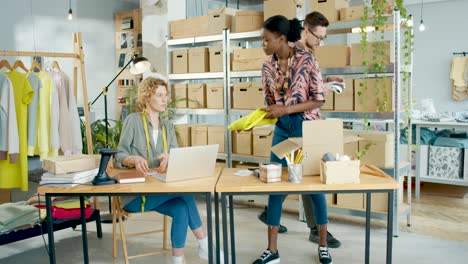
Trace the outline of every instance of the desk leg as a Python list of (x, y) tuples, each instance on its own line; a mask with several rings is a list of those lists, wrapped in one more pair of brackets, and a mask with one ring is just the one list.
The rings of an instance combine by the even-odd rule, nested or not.
[(213, 241), (212, 222), (212, 217), (211, 198), (211, 192), (207, 192), (209, 193), (206, 193), (206, 200), (207, 220), (207, 224), (208, 242), (208, 246), (209, 250), (208, 255), (208, 262), (209, 264), (213, 264)]
[(49, 256), (50, 264), (55, 264), (56, 262), (55, 250), (54, 239), (53, 224), (52, 213), (51, 196), (47, 194), (45, 196), (46, 200), (46, 204), (47, 222), (48, 237), (49, 245)]
[(215, 217), (215, 223), (216, 241), (216, 263), (220, 263), (220, 233), (219, 210), (219, 195), (216, 191), (214, 195)]
[(236, 264), (235, 242), (234, 223), (234, 212), (233, 195), (229, 195), (229, 203), (230, 223), (230, 228), (231, 244), (231, 248), (232, 264)]
[(85, 213), (85, 209), (84, 196), (80, 196), (80, 209), (81, 217), (82, 233), (83, 253), (84, 263), (89, 263), (88, 251), (87, 238), (86, 219)]
[(387, 246), (386, 255), (387, 257), (386, 262), (387, 264), (391, 264), (392, 262), (393, 233), (393, 213), (394, 194), (394, 190), (392, 190), (388, 192), (388, 197), (389, 197), (388, 201), (388, 205), (387, 226)]
[(222, 217), (223, 237), (224, 260), (224, 264), (228, 264), (229, 262), (229, 257), (228, 238), (227, 218), (226, 199), (226, 194), (222, 193), (221, 196), (221, 201)]
[(371, 193), (369, 192), (367, 193), (366, 194), (366, 221), (365, 240), (365, 263), (368, 264), (370, 263), (370, 233), (371, 213)]

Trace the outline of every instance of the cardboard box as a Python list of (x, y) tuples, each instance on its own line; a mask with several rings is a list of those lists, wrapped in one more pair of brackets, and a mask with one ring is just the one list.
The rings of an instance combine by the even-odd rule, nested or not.
[(188, 72), (191, 73), (196, 73), (209, 72), (209, 49), (205, 47), (200, 47), (198, 48), (194, 48), (188, 49)]
[(336, 194), (332, 194), (328, 193), (326, 195), (325, 193), (326, 200), (326, 204), (329, 205), (335, 205), (336, 203)]
[[(394, 55), (393, 44), (389, 41), (382, 41), (378, 42), (368, 42), (367, 47), (367, 52), (364, 56), (361, 51), (362, 43), (357, 43), (351, 44), (351, 49), (350, 66), (363, 66), (365, 61), (370, 66), (377, 62), (381, 62), (388, 65), (394, 62)], [(377, 50), (385, 52), (383, 55), (373, 59)]]
[(447, 179), (456, 179), (458, 180), (463, 178), (464, 158), (463, 160), (464, 149), (460, 148), (451, 147), (433, 146), (429, 146), (429, 171), (428, 176), (431, 177)]
[[(371, 211), (375, 211), (382, 212), (386, 213), (388, 209), (388, 194), (386, 193), (373, 193), (371, 196)], [(401, 204), (403, 203), (403, 197), (404, 193), (403, 191), (404, 177), (400, 177), (399, 185), (398, 190), (398, 203)], [(364, 200), (364, 209), (367, 208)]]
[(225, 151), (225, 131), (224, 126), (220, 125), (220, 126), (211, 125), (210, 127), (209, 125), (207, 130), (208, 136), (208, 145), (217, 144), (219, 144), (218, 152), (220, 153), (224, 153)]
[(187, 49), (179, 49), (181, 50), (176, 50), (172, 51), (172, 73), (177, 74), (181, 74), (188, 73), (188, 53)]
[(223, 109), (224, 107), (224, 83), (207, 83), (206, 86), (206, 107), (210, 109)]
[(340, 10), (340, 14), (339, 16), (341, 21), (352, 20), (357, 20), (361, 19), (364, 15), (364, 6), (354, 6), (352, 7), (341, 8)]
[(344, 91), (340, 94), (335, 94), (334, 99), (334, 110), (337, 111), (354, 111), (354, 80), (350, 79), (345, 79), (345, 87)]
[(331, 91), (329, 91), (325, 93), (325, 103), (322, 105), (321, 110), (330, 110), (330, 111), (334, 110), (334, 103), (335, 93)]
[(356, 183), (360, 183), (360, 160), (340, 161), (330, 161), (324, 162), (322, 159), (320, 170), (320, 178), (322, 183), (329, 184), (339, 184)]
[(264, 12), (260, 11), (239, 11), (239, 9), (236, 13), (232, 23), (232, 28), (231, 28), (233, 33), (245, 32), (254, 31), (260, 30), (263, 26), (264, 18)]
[(322, 157), (326, 152), (337, 153), (343, 153), (343, 145), (347, 142), (344, 138), (343, 133), (343, 122), (339, 119), (330, 119), (324, 120), (303, 121), (303, 138), (290, 138), (272, 147), (271, 151), (280, 159), (284, 158), (284, 154), (298, 149), (302, 147), (303, 153), (309, 156), (303, 161), (303, 176), (316, 176), (320, 175), (320, 161)]
[(364, 204), (365, 199), (364, 194), (360, 193), (356, 193), (348, 194), (338, 193), (337, 196), (337, 206), (345, 208), (356, 209), (364, 209)]
[(374, 165), (380, 168), (392, 168), (394, 165), (394, 136), (393, 132), (371, 131), (359, 131), (359, 137), (363, 139), (359, 141), (359, 151), (364, 150), (368, 145), (368, 149), (365, 154), (360, 159), (363, 164), (367, 164)]
[(194, 124), (196, 125), (191, 125), (191, 145), (193, 146), (208, 145), (208, 128), (206, 124)]
[(270, 17), (277, 15), (282, 15), (288, 18), (288, 19), (292, 19), (297, 17), (296, 12), (296, 1), (294, 0), (264, 0), (264, 20), (266, 20)]
[(217, 35), (222, 34), (223, 29), (230, 29), (231, 31), (232, 20), (233, 18), (236, 14), (236, 9), (228, 8), (224, 7), (222, 8), (212, 9), (208, 10), (208, 31), (210, 35)]
[(311, 3), (311, 8), (313, 11), (317, 11), (323, 14), (328, 20), (331, 23), (339, 21), (340, 9), (343, 8), (349, 7), (349, 0), (312, 0)]
[(271, 149), (272, 142), (274, 129), (274, 125), (266, 125), (268, 126), (255, 127), (252, 129), (253, 139), (253, 155), (257, 157), (270, 157)]
[(188, 95), (187, 88), (187, 84), (174, 84), (172, 90), (173, 88), (172, 95), (172, 100), (176, 101), (176, 103), (175, 107), (178, 108), (187, 108), (188, 106), (188, 100), (187, 102)]
[(383, 79), (377, 78), (372, 78), (368, 79), (356, 79), (354, 83), (354, 89), (355, 93), (354, 98), (355, 111), (360, 112), (391, 112), (393, 109), (393, 80), (390, 78)]
[(191, 128), (190, 124), (180, 124), (174, 126), (176, 133), (178, 147), (187, 147), (191, 146)]
[(189, 101), (188, 103), (188, 107), (193, 109), (200, 108), (205, 108), (206, 106), (206, 95), (205, 84), (199, 84), (201, 83), (197, 84), (188, 84), (188, 97)]
[(209, 71), (212, 72), (223, 72), (223, 47), (219, 46), (220, 47), (216, 46), (217, 47), (209, 47)]
[(55, 174), (63, 174), (76, 172), (90, 170), (97, 168), (94, 155), (79, 155), (59, 156), (55, 157), (47, 158), (43, 160), (43, 169), (48, 172)]
[(170, 39), (183, 38), (193, 37), (198, 36), (204, 36), (209, 35), (208, 26), (208, 16), (198, 16), (194, 17), (172, 21), (169, 22)]
[(8, 189), (0, 189), (0, 204), (9, 203), (12, 201), (11, 198), (11, 191)]
[(267, 183), (280, 182), (282, 181), (281, 176), (282, 178), (282, 168), (281, 164), (273, 163), (275, 164), (264, 164), (260, 165), (259, 172), (259, 179), (262, 181)]
[(242, 71), (257, 70), (261, 70), (262, 66), (264, 62), (267, 57), (264, 52), (262, 48), (249, 48), (247, 49), (237, 49), (233, 50), (232, 67), (232, 71)]
[(250, 130), (248, 131), (233, 131), (232, 134), (232, 139), (233, 153), (237, 154), (246, 155), (252, 155), (252, 131)]
[(317, 60), (319, 64), (320, 68), (326, 68), (345, 67), (350, 65), (350, 45), (326, 45), (320, 47), (314, 51), (314, 55)]
[(234, 83), (232, 91), (232, 105), (233, 109), (256, 109), (265, 107), (264, 100), (263, 84), (260, 82), (247, 82), (243, 83)]

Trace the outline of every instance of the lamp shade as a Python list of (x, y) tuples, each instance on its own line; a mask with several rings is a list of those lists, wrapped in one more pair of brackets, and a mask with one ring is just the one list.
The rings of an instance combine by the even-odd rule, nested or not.
[(130, 73), (135, 75), (137, 74), (141, 74), (149, 70), (151, 66), (151, 63), (144, 57), (136, 57), (133, 61), (132, 65), (130, 69)]

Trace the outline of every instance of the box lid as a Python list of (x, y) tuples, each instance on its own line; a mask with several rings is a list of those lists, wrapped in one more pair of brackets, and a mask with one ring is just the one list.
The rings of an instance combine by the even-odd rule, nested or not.
[(285, 153), (289, 153), (293, 151), (297, 150), (302, 147), (303, 139), (302, 137), (295, 137), (293, 138), (289, 138), (275, 145), (271, 148), (271, 151), (280, 159), (281, 159), (285, 157)]
[(225, 7), (221, 8), (212, 9), (208, 10), (208, 15), (211, 16), (218, 16), (222, 14), (225, 14), (233, 16), (236, 15), (236, 11), (238, 10), (234, 9)]

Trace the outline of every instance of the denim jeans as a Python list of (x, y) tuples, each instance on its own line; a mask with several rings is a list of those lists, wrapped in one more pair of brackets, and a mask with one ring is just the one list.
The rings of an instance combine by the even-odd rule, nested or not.
[[(304, 120), (301, 114), (295, 113), (296, 114), (285, 115), (279, 118), (276, 124), (272, 141), (272, 146), (273, 146), (291, 137), (302, 137), (302, 123)], [(269, 195), (267, 217), (267, 224), (270, 226), (279, 226), (282, 212), (282, 206), (284, 195)], [(316, 224), (320, 225), (327, 224), (327, 209), (325, 195), (323, 194), (310, 194), (312, 195), (307, 195), (313, 202), (315, 218)], [(274, 153), (271, 153), (270, 160), (272, 162), (282, 163), (283, 168), (287, 166), (285, 159), (280, 160)]]
[[(187, 234), (187, 227), (189, 226), (192, 231), (202, 226), (201, 220), (194, 197), (191, 195), (146, 195), (145, 211), (149, 211), (153, 210), (162, 214), (172, 217), (171, 232), (171, 238), (172, 248), (184, 248)], [(141, 212), (141, 205), (142, 201), (141, 197), (137, 197), (126, 205), (124, 207), (125, 210), (131, 212)]]

